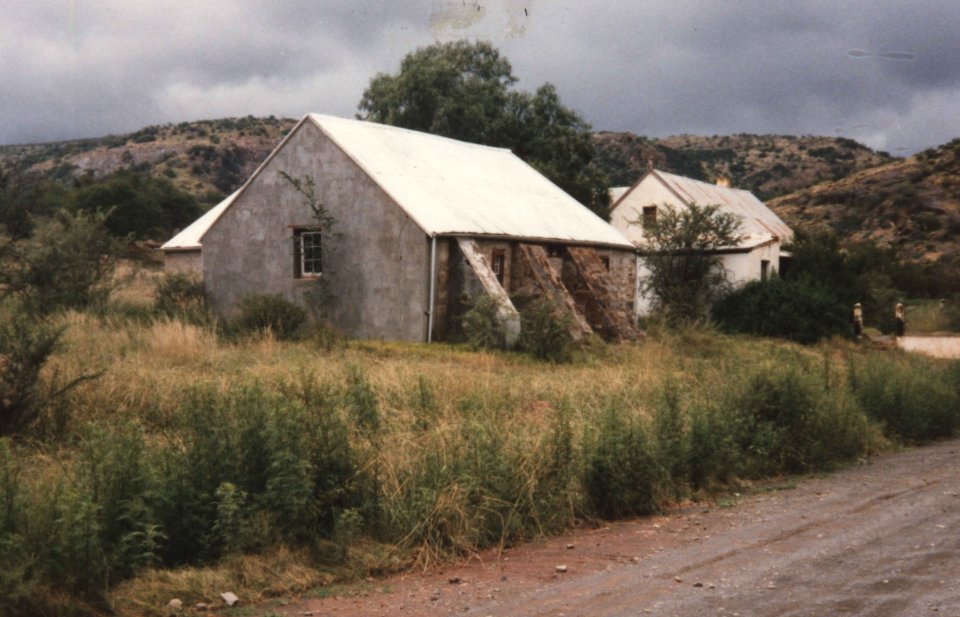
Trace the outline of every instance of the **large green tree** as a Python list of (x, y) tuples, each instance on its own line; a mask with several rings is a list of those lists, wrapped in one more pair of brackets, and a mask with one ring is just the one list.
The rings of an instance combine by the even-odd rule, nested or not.
[(609, 203), (606, 176), (589, 166), (595, 152), (590, 133), (591, 128), (577, 112), (563, 106), (553, 84), (543, 84), (533, 94), (512, 89), (517, 80), (508, 61), (488, 42), (457, 41), (436, 44), (411, 52), (402, 60), (399, 73), (393, 75), (381, 73), (372, 79), (359, 104), (360, 118), (445, 136), (465, 141), (508, 148), (582, 203), (605, 218), (608, 213)]

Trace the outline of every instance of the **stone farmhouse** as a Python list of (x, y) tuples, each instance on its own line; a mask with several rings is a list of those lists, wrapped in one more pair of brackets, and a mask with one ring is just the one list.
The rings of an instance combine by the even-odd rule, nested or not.
[[(635, 337), (634, 316), (636, 262), (634, 245), (618, 232), (509, 151), (373, 123), (308, 113), (242, 187), (162, 246), (167, 269), (198, 272), (213, 309), (228, 317), (245, 296), (254, 293), (280, 294), (348, 336), (417, 341), (446, 340), (458, 329), (459, 317), (479, 294), (488, 294), (498, 300), (500, 321), (508, 340), (515, 340), (520, 324), (516, 304), (547, 297), (577, 338), (592, 332), (612, 340)], [(305, 187), (311, 187), (313, 198), (333, 220), (324, 228), (313, 215)]]
[[(626, 236), (642, 251), (644, 247), (644, 224), (655, 222), (663, 208), (685, 208), (695, 203), (700, 206), (717, 205), (722, 211), (735, 214), (741, 221), (739, 241), (734, 245), (716, 250), (730, 282), (735, 285), (755, 280), (763, 280), (782, 269), (782, 264), (789, 256), (782, 247), (793, 239), (793, 231), (774, 212), (747, 190), (730, 188), (726, 180), (712, 184), (652, 169), (632, 186), (611, 189), (612, 200), (611, 223)], [(653, 300), (642, 293), (642, 281), (647, 274), (642, 259), (638, 263), (638, 280), (636, 308), (638, 316), (650, 313)]]

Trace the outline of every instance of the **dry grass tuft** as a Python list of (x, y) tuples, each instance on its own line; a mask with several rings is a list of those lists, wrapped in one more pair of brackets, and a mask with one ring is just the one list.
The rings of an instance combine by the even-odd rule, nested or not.
[(150, 570), (118, 586), (110, 595), (117, 614), (165, 617), (168, 613), (167, 603), (174, 598), (180, 599), (187, 608), (201, 601), (215, 608), (222, 605), (220, 594), (229, 591), (236, 593), (244, 604), (260, 602), (273, 597), (302, 593), (313, 587), (329, 584), (338, 579), (334, 573), (321, 571), (309, 565), (310, 559), (306, 552), (280, 547), (266, 554), (228, 557), (215, 566), (201, 567), (187, 567), (174, 570)]

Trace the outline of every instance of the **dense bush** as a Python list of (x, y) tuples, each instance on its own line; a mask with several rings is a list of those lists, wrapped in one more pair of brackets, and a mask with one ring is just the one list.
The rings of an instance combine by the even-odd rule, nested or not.
[(9, 303), (5, 306), (0, 306), (0, 436), (20, 433), (37, 418), (52, 395), (51, 386), (41, 378), (41, 371), (57, 347), (64, 330), (30, 318), (19, 307)]
[(746, 387), (737, 389), (730, 402), (730, 409), (734, 411), (731, 424), (735, 442), (744, 455), (746, 465), (743, 471), (758, 476), (787, 472), (791, 473), (828, 469), (839, 462), (851, 460), (866, 453), (871, 445), (871, 434), (866, 416), (843, 388), (832, 387), (813, 372), (801, 372), (794, 367), (784, 367), (755, 373), (746, 380)]
[(123, 170), (100, 181), (83, 185), (72, 192), (69, 197), (69, 202), (77, 211), (104, 215), (106, 224), (111, 233), (118, 237), (130, 235), (140, 238), (166, 238), (176, 229), (183, 227), (195, 220), (201, 213), (195, 198), (177, 188), (166, 178), (157, 178), (141, 172)]
[(54, 216), (63, 211), (102, 215), (110, 232), (117, 237), (132, 235), (139, 238), (165, 238), (199, 217), (201, 211), (195, 198), (175, 187), (168, 178), (157, 178), (141, 171), (124, 170), (98, 180), (91, 176), (75, 177), (75, 170), (64, 165), (61, 177), (55, 180), (38, 181), (22, 171), (12, 172), (6, 176), (0, 175), (0, 223), (8, 234), (18, 239), (28, 237), (33, 231), (33, 218)]
[(32, 312), (43, 314), (66, 308), (83, 308), (101, 305), (109, 294), (117, 245), (106, 230), (103, 217), (98, 215), (76, 214), (62, 211), (52, 218), (37, 224), (32, 238), (16, 241), (0, 239), (0, 295), (17, 297)]
[(920, 442), (954, 435), (960, 426), (960, 381), (956, 366), (948, 369), (931, 362), (909, 361), (900, 357), (895, 356), (887, 358), (871, 357), (869, 362), (852, 362), (850, 369), (851, 388), (860, 404), (869, 416), (881, 423), (887, 436), (910, 442)]
[(787, 280), (801, 282), (823, 290), (835, 298), (836, 302), (850, 312), (854, 303), (860, 302), (863, 307), (865, 324), (891, 332), (893, 325), (893, 308), (897, 301), (902, 301), (906, 293), (921, 297), (936, 293), (943, 287), (944, 277), (937, 271), (901, 261), (895, 249), (882, 247), (871, 241), (860, 242), (841, 248), (839, 238), (829, 235), (807, 236), (799, 235), (796, 241), (786, 248), (794, 254), (783, 276)]
[(461, 319), (461, 328), (465, 341), (474, 349), (503, 349), (506, 345), (503, 328), (498, 317), (499, 304), (497, 300), (486, 294), (482, 294), (476, 297)]
[(257, 332), (269, 330), (279, 339), (291, 339), (306, 319), (307, 315), (305, 310), (280, 296), (276, 294), (251, 294), (244, 297), (239, 308), (239, 313), (234, 321), (234, 325), (240, 332)]
[(729, 332), (783, 338), (803, 343), (811, 343), (826, 337), (849, 333), (852, 327), (850, 322), (849, 311), (829, 290), (804, 280), (785, 280), (775, 277), (770, 280), (751, 282), (731, 293), (713, 307), (712, 316), (721, 328)]
[(183, 448), (157, 453), (156, 465), (162, 471), (158, 488), (162, 497), (157, 518), (165, 534), (177, 540), (164, 545), (162, 555), (165, 563), (174, 564), (213, 559), (230, 552), (253, 550), (283, 542), (313, 543), (333, 535), (338, 514), (345, 509), (360, 506), (356, 490), (357, 474), (346, 427), (334, 405), (320, 398), (310, 398), (310, 404), (269, 395), (257, 388), (243, 388), (221, 397), (211, 392), (198, 392), (190, 398), (184, 411)]
[(47, 590), (67, 591), (95, 605), (106, 606), (100, 594), (111, 584), (147, 567), (209, 562), (222, 556), (287, 543), (311, 547), (318, 560), (340, 560), (345, 552), (334, 540), (345, 514), (357, 525), (362, 523), (362, 475), (353, 458), (346, 427), (334, 407), (314, 401), (313, 405), (268, 395), (254, 387), (221, 395), (199, 390), (188, 399), (177, 444), (148, 442), (140, 425), (133, 423), (111, 428), (92, 424), (81, 438), (76, 453), (60, 477), (24, 479), (13, 445), (0, 438), (0, 584), (0, 613), (29, 615), (55, 611), (41, 604), (59, 595)]
[(70, 189), (58, 182), (50, 180), (35, 183), (21, 170), (16, 170), (0, 175), (0, 230), (15, 239), (23, 239), (32, 235), (36, 219), (50, 217), (68, 204)]
[(604, 414), (595, 430), (587, 434), (584, 446), (585, 466), (583, 484), (595, 513), (605, 519), (654, 512), (662, 505), (660, 491), (663, 484), (663, 473), (655, 455), (655, 447), (647, 433), (647, 429), (640, 419), (619, 409), (609, 408)]
[(540, 299), (527, 304), (520, 312), (521, 322), (521, 330), (517, 345), (518, 349), (538, 359), (559, 363), (570, 362), (572, 355), (572, 338), (569, 331), (569, 317), (559, 315), (554, 304), (544, 299)]

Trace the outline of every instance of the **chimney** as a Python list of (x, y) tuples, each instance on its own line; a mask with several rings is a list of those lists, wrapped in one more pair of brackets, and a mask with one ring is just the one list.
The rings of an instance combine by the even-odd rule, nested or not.
[(730, 188), (730, 179), (726, 177), (716, 177), (716, 186), (726, 188)]

